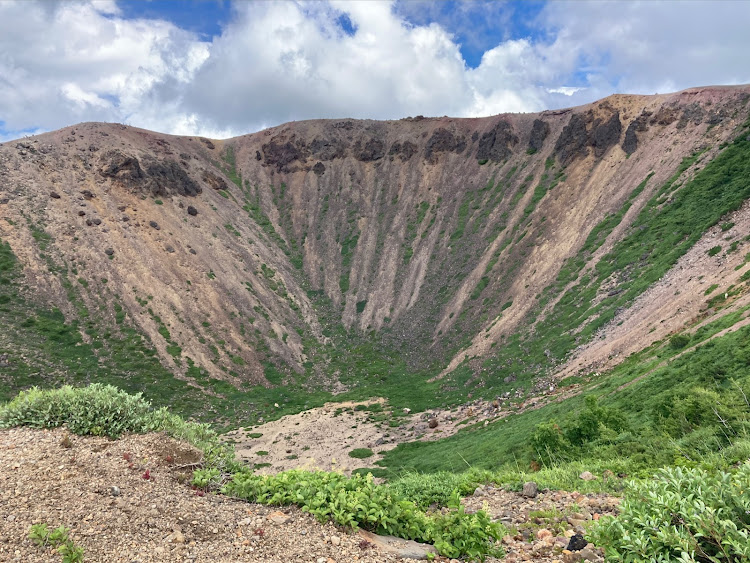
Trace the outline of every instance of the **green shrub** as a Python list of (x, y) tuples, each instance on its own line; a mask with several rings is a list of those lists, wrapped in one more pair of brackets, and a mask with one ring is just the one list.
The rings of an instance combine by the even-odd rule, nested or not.
[(673, 335), (670, 339), (670, 346), (674, 349), (680, 349), (684, 348), (689, 344), (690, 340), (690, 336), (683, 334)]
[(356, 474), (349, 478), (341, 474), (318, 471), (291, 470), (274, 475), (260, 476), (245, 470), (232, 475), (232, 480), (221, 489), (223, 493), (252, 502), (273, 505), (285, 505), (296, 504), (322, 521), (332, 520), (340, 526), (365, 529), (433, 544), (440, 553), (448, 557), (467, 557), (480, 558), (487, 554), (500, 555), (500, 550), (495, 547), (495, 541), (501, 537), (504, 530), (500, 524), (493, 523), (484, 511), (468, 515), (458, 504), (458, 494), (454, 494), (451, 505), (454, 509), (445, 514), (427, 515), (412, 502), (400, 496), (387, 486), (376, 485), (371, 474), (366, 475)]
[(348, 453), (349, 457), (358, 459), (362, 459), (370, 457), (374, 455), (374, 453), (371, 449), (367, 448), (357, 448)]
[(661, 470), (654, 481), (632, 482), (617, 518), (602, 518), (591, 530), (593, 542), (604, 547), (608, 560), (628, 562), (641, 561), (669, 561), (730, 563), (750, 560), (750, 462), (746, 462), (732, 473), (722, 472), (710, 473), (701, 469), (670, 468)]
[(149, 401), (142, 398), (141, 394), (131, 395), (113, 386), (96, 383), (84, 388), (62, 387), (58, 389), (42, 390), (35, 387), (20, 393), (8, 403), (0, 406), (0, 428), (27, 426), (35, 428), (49, 428), (67, 425), (70, 431), (77, 434), (105, 435), (114, 438), (125, 432), (140, 432), (163, 431), (174, 438), (187, 441), (203, 452), (203, 463), (205, 467), (214, 467), (224, 470), (235, 470), (240, 466), (235, 460), (233, 448), (220, 442), (217, 433), (206, 424), (184, 421), (180, 416), (172, 414), (165, 408), (154, 410)]
[(714, 256), (720, 253), (722, 249), (720, 245), (716, 245), (708, 250), (707, 253), (710, 256)]
[(62, 557), (62, 563), (79, 563), (83, 561), (84, 551), (82, 547), (76, 545), (69, 537), (69, 529), (61, 526), (53, 530), (49, 529), (46, 523), (42, 523), (31, 525), (29, 533), (29, 539), (34, 543), (41, 547), (51, 547), (59, 552)]
[(435, 473), (423, 474), (414, 472), (408, 473), (389, 483), (388, 487), (397, 495), (413, 501), (420, 509), (425, 510), (432, 506), (443, 507), (449, 504), (452, 495), (456, 490), (462, 496), (471, 495), (478, 485), (486, 481), (486, 472), (476, 471), (471, 471), (464, 473), (454, 473), (443, 471)]
[(35, 387), (22, 392), (8, 404), (0, 407), (0, 427), (27, 426), (38, 428), (58, 427), (67, 424), (70, 431), (77, 434), (105, 435), (114, 438), (125, 432), (144, 432), (154, 429), (149, 414), (151, 410), (149, 402), (143, 399), (140, 394), (130, 395), (110, 385), (93, 384), (84, 388), (75, 388), (68, 386), (52, 390), (41, 390)]

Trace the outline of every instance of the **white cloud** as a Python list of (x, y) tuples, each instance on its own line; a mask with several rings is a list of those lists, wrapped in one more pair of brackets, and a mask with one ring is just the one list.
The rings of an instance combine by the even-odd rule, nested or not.
[[(507, 10), (501, 5), (491, 21), (497, 22), (499, 43), (485, 52), (476, 68), (466, 67), (446, 14), (440, 16), (441, 25), (422, 18), (414, 25), (403, 18), (416, 7), (396, 10), (391, 2), (260, 2), (235, 4), (233, 18), (210, 43), (166, 21), (124, 19), (115, 1), (0, 2), (0, 131), (51, 129), (86, 120), (118, 121), (172, 133), (227, 137), (292, 120), (335, 117), (396, 118), (416, 114), (474, 116), (513, 111), (533, 111), (588, 102), (615, 92), (656, 93), (705, 84), (750, 82), (750, 34), (746, 33), (750, 2), (549, 2), (537, 18), (538, 36), (509, 40)], [(465, 36), (475, 12), (459, 2), (456, 24)], [(337, 22), (345, 13), (357, 32), (348, 35)]]

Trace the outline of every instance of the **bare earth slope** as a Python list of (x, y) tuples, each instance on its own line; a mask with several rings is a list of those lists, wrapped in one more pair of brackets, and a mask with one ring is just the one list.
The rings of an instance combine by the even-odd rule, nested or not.
[[(25, 296), (60, 309), (66, 321), (78, 320), (83, 340), (104, 363), (112, 337), (125, 339), (134, 331), (181, 384), (221, 398), (238, 388), (287, 386), (334, 393), (350, 387), (361, 369), (348, 354), (355, 341), (384, 351), (384, 367), (396, 361), (442, 382), (442, 391), (488, 388), (505, 378), (561, 374), (575, 349), (587, 351), (569, 370), (597, 367), (680, 329), (701, 314), (700, 289), (732, 282), (739, 252), (725, 260), (727, 267), (717, 269), (701, 249), (717, 237), (733, 236), (741, 247), (747, 224), (742, 211), (729, 233), (710, 232), (667, 278), (682, 286), (698, 280), (689, 270), (701, 264), (700, 284), (671, 304), (656, 286), (634, 302), (618, 301), (631, 264), (598, 289), (593, 303), (603, 306), (577, 326), (565, 325), (570, 291), (590, 278), (617, 243), (632, 234), (634, 221), (667, 181), (677, 190), (716, 157), (747, 121), (750, 86), (697, 88), (673, 94), (649, 96), (613, 96), (582, 107), (531, 114), (465, 119), (419, 117), (387, 122), (339, 120), (297, 122), (226, 141), (164, 135), (115, 124), (85, 124), (0, 145), (0, 237), (20, 260)], [(549, 331), (561, 331), (560, 345), (509, 357), (508, 349), (528, 346), (515, 337)], [(20, 337), (0, 336), (0, 349), (10, 366), (32, 361)], [(618, 328), (600, 329), (594, 342), (585, 326), (617, 314)], [(37, 366), (40, 375), (59, 372), (53, 366)], [(657, 294), (657, 306), (643, 304)]]

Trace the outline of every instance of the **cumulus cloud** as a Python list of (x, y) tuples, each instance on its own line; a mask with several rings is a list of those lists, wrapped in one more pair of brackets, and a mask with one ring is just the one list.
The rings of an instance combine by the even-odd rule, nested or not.
[[(750, 20), (750, 3), (727, 1), (674, 3), (660, 2), (550, 2), (534, 15), (534, 36), (518, 38), (507, 29), (513, 22), (506, 4), (488, 4), (498, 37), (471, 67), (462, 58), (460, 41), (466, 41), (478, 4), (458, 2), (454, 18), (433, 6), (417, 18), (416, 4), (383, 2), (236, 2), (230, 22), (210, 41), (165, 20), (125, 18), (114, 0), (70, 2), (0, 2), (0, 135), (54, 128), (89, 120), (117, 121), (177, 134), (199, 134), (218, 137), (240, 134), (292, 120), (339, 117), (387, 119), (413, 115), (479, 116), (511, 111), (533, 111), (588, 102), (615, 92), (646, 93), (670, 91), (696, 85), (750, 82), (750, 69), (745, 54), (750, 51), (750, 37), (744, 25)], [(484, 25), (482, 44), (487, 45), (489, 28)]]

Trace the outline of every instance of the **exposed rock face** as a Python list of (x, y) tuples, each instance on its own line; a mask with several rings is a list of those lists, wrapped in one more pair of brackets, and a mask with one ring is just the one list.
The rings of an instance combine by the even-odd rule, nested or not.
[(402, 142), (395, 142), (391, 147), (388, 154), (391, 156), (395, 156), (397, 155), (402, 162), (410, 159), (416, 153), (418, 149), (416, 144), (409, 141)]
[[(598, 253), (584, 255), (591, 268), (624, 234), (649, 198), (673, 175), (683, 158), (699, 148), (729, 142), (750, 109), (740, 88), (648, 97), (614, 97), (579, 108), (481, 119), (415, 118), (386, 122), (348, 120), (299, 122), (216, 143), (206, 139), (171, 137), (115, 125), (85, 124), (66, 130), (0, 146), (0, 201), (3, 212), (16, 225), (2, 223), (2, 233), (31, 273), (49, 271), (33, 251), (37, 244), (21, 214), (37, 217), (51, 237), (46, 255), (90, 263), (90, 297), (103, 277), (134, 324), (153, 342), (164, 365), (178, 369), (166, 347), (179, 348), (212, 377), (235, 377), (265, 385), (280, 385), (311, 368), (324, 382), (325, 355), (340, 333), (371, 340), (415, 369), (452, 369), (462, 364), (479, 378), (485, 377), (483, 361), (497, 357), (508, 337), (552, 313), (558, 276), (565, 262), (578, 256), (595, 226), (612, 216), (624, 217), (616, 229), (603, 231)], [(550, 353), (521, 368), (498, 367), (491, 375), (501, 387), (517, 388), (516, 373), (554, 371), (563, 359)], [(66, 314), (75, 315), (57, 281), (32, 274), (35, 284)], [(149, 306), (171, 331), (168, 343), (150, 316), (142, 314), (142, 299), (152, 294)], [(601, 292), (601, 300), (620, 299), (619, 279), (613, 279)], [(537, 311), (538, 295), (549, 295), (549, 308)], [(651, 178), (638, 198), (628, 199), (647, 176)], [(152, 205), (149, 197), (163, 199), (164, 205)], [(279, 372), (264, 376), (271, 363)], [(626, 201), (633, 212), (620, 214)], [(577, 335), (564, 335), (577, 346)], [(711, 148), (702, 159), (714, 158)]]
[(365, 143), (364, 148), (360, 149), (360, 145), (358, 142), (355, 147), (356, 158), (363, 162), (370, 162), (379, 160), (385, 156), (385, 145), (383, 141), (376, 138), (372, 138)]
[(272, 139), (269, 143), (263, 145), (262, 150), (266, 163), (275, 166), (279, 172), (286, 169), (289, 164), (293, 162), (304, 158), (304, 144), (293, 140)]
[(109, 178), (128, 190), (159, 196), (178, 195), (194, 197), (201, 193), (202, 189), (186, 172), (184, 168), (176, 161), (172, 160), (159, 161), (152, 158), (147, 159), (144, 170), (139, 159), (133, 156), (114, 150), (103, 155), (102, 160), (103, 164), (100, 170), (102, 176)]
[(545, 140), (549, 134), (550, 130), (550, 127), (548, 123), (540, 119), (535, 119), (532, 128), (528, 147), (531, 152), (536, 152), (542, 149)]
[(438, 128), (429, 139), (425, 148), (425, 159), (432, 164), (437, 163), (439, 153), (447, 152), (462, 153), (465, 149), (467, 145), (465, 138), (462, 136), (456, 136), (450, 131), (444, 128)]
[(514, 135), (511, 127), (509, 123), (505, 121), (500, 121), (491, 131), (484, 133), (479, 141), (477, 153), (477, 159), (482, 160), (489, 160), (493, 162), (501, 162), (507, 159), (512, 153), (512, 149), (518, 142), (518, 138)]
[(597, 158), (602, 157), (607, 151), (611, 147), (618, 143), (621, 135), (622, 129), (619, 112), (616, 111), (607, 121), (598, 120), (594, 122), (593, 127), (591, 143), (594, 149), (594, 153)]
[(579, 156), (584, 156), (588, 153), (589, 135), (584, 117), (580, 114), (573, 114), (570, 119), (569, 123), (565, 126), (555, 145), (555, 152), (563, 166), (567, 165), (575, 158)]
[(648, 121), (652, 114), (649, 110), (644, 110), (639, 116), (630, 123), (626, 131), (622, 145), (622, 149), (629, 155), (635, 152), (638, 146), (638, 141), (637, 132), (644, 132), (648, 130)]

